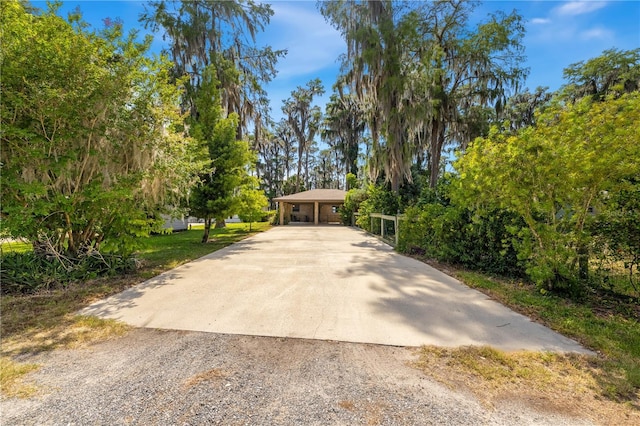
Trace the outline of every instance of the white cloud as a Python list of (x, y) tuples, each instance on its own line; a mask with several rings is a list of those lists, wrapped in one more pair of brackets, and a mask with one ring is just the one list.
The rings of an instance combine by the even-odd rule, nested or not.
[(302, 6), (293, 2), (274, 2), (272, 6), (274, 13), (270, 26), (274, 31), (272, 44), (275, 48), (288, 50), (287, 56), (278, 63), (279, 77), (285, 78), (310, 74), (326, 68), (335, 66), (338, 56), (345, 51), (345, 44), (339, 32), (326, 22), (319, 11)]
[(547, 18), (534, 18), (530, 21), (532, 24), (539, 25), (547, 24), (551, 23), (551, 20)]
[(592, 12), (600, 9), (606, 6), (607, 2), (585, 1), (570, 1), (554, 9), (554, 12), (559, 15), (565, 15), (572, 16), (584, 14)]
[(610, 39), (614, 37), (613, 31), (607, 29), (602, 27), (597, 27), (581, 32), (580, 38), (584, 40), (603, 39)]

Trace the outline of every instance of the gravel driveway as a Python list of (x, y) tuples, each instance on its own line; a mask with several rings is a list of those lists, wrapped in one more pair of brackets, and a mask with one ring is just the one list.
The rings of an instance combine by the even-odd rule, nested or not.
[(3, 399), (0, 403), (2, 425), (204, 425), (212, 424), (243, 425), (573, 425), (590, 424), (582, 420), (535, 412), (513, 402), (490, 409), (482, 406), (471, 396), (453, 391), (431, 381), (407, 363), (414, 357), (412, 349), (375, 345), (313, 340), (229, 335), (186, 331), (164, 331), (149, 329), (135, 329), (123, 337), (98, 344), (87, 349), (61, 350), (30, 357), (27, 361), (41, 363), (43, 368), (27, 377), (41, 389), (37, 396), (25, 400)]

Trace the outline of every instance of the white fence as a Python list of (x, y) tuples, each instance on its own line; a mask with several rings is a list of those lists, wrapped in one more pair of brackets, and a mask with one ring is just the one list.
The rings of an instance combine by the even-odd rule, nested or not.
[[(387, 215), (379, 213), (372, 213), (369, 215), (371, 223), (369, 232), (374, 235), (378, 236), (386, 242), (394, 246), (394, 247), (398, 245), (399, 235), (399, 223), (406, 218), (404, 215)], [(356, 218), (361, 215), (355, 212), (352, 225), (356, 226)], [(379, 220), (380, 227), (379, 225), (380, 233), (377, 232), (378, 227), (376, 226)], [(393, 224), (393, 226), (387, 226), (387, 224)]]

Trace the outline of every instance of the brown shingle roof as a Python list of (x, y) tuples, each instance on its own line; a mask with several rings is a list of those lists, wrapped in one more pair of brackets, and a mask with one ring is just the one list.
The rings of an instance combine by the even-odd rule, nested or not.
[(281, 202), (292, 203), (315, 202), (315, 201), (322, 202), (330, 202), (343, 203), (346, 195), (346, 191), (335, 189), (315, 189), (290, 195), (274, 198), (274, 201)]

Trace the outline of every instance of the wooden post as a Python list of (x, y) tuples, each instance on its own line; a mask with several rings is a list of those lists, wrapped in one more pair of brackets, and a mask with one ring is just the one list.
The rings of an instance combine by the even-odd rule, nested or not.
[(384, 240), (384, 218), (381, 217), (380, 220), (381, 218), (381, 236)]
[(399, 220), (397, 215), (396, 214), (394, 222), (395, 230), (395, 243), (396, 247), (398, 246), (399, 238), (399, 229), (398, 224), (399, 226)]

